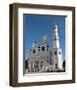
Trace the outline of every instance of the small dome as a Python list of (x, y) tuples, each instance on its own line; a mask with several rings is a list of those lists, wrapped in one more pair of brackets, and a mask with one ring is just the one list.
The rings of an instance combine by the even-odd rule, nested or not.
[(38, 43), (37, 42), (33, 42), (32, 47), (35, 48), (33, 47), (38, 47)]

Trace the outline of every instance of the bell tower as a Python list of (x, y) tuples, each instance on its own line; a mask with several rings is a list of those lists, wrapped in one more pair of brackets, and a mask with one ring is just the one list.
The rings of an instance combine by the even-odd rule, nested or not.
[(55, 23), (52, 27), (51, 32), (52, 30), (52, 34), (53, 46), (53, 57), (54, 69), (57, 70), (62, 70), (63, 68), (63, 64), (62, 51), (60, 47), (60, 42), (58, 32), (58, 25), (56, 24)]

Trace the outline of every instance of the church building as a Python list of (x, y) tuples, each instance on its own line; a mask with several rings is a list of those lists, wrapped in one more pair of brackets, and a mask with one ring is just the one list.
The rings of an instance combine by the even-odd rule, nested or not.
[(30, 51), (30, 55), (28, 56), (30, 56), (28, 62), (28, 72), (50, 72), (63, 71), (63, 60), (62, 49), (60, 47), (60, 42), (58, 32), (58, 25), (54, 24), (51, 29), (52, 34), (53, 46), (52, 47), (48, 45), (47, 39), (47, 35), (43, 34), (41, 39), (42, 39), (41, 45), (39, 47), (38, 43), (34, 42), (33, 41), (32, 47)]

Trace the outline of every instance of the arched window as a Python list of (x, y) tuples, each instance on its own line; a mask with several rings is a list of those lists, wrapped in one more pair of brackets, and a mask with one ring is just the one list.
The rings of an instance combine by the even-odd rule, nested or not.
[(48, 52), (48, 47), (47, 50)]
[(57, 51), (53, 52), (56, 54), (54, 55), (57, 55)]
[(54, 38), (55, 42), (57, 39), (58, 38)]
[(40, 51), (40, 49), (37, 50)]
[(43, 51), (45, 51), (45, 47), (43, 45), (42, 50)]
[(38, 47), (38, 51), (40, 51), (40, 47)]
[(35, 53), (35, 49), (33, 49), (33, 53)]

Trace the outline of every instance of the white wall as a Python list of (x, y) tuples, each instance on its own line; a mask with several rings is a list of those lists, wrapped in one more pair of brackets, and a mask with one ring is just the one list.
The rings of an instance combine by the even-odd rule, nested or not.
[[(77, 83), (73, 84), (56, 85), (43, 86), (27, 87), (16, 88), (10, 87), (8, 83), (9, 83), (8, 79), (9, 81), (9, 4), (15, 2), (30, 3), (44, 4), (57, 5), (72, 6), (73, 6), (77, 7), (77, 0), (0, 0), (0, 90), (6, 90), (4, 89), (11, 90), (19, 90), (17, 89), (21, 90), (25, 90), (23, 89), (29, 90), (33, 90), (31, 89), (36, 90), (36, 89), (39, 90), (48, 90), (46, 89), (52, 90), (50, 89), (55, 90), (68, 90), (66, 89), (71, 90), (76, 90), (77, 88)], [(77, 16), (77, 13), (76, 14)], [(76, 18), (77, 20), (77, 17)], [(77, 36), (76, 37), (77, 39)], [(77, 60), (77, 57), (76, 58)], [(77, 69), (77, 66), (76, 67)], [(76, 80), (77, 82), (77, 79)]]

